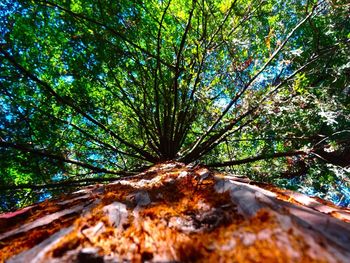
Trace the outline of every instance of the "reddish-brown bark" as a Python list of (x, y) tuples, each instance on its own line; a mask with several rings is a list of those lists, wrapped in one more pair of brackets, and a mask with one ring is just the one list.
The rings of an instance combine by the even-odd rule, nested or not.
[(350, 211), (294, 192), (282, 190), (270, 185), (258, 185), (247, 180), (223, 175), (201, 167), (191, 168), (179, 163), (167, 163), (155, 166), (135, 177), (118, 181), (105, 185), (94, 185), (56, 200), (47, 201), (12, 213), (0, 215), (0, 261), (17, 262), (120, 262), (124, 260), (135, 262), (324, 262), (346, 262), (350, 255)]

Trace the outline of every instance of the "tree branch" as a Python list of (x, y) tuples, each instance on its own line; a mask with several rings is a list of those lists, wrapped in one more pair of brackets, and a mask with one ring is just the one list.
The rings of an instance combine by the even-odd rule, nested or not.
[(255, 161), (270, 159), (283, 157), (294, 156), (303, 155), (307, 155), (310, 153), (303, 151), (288, 151), (286, 152), (282, 152), (271, 154), (261, 155), (253, 157), (245, 158), (246, 159), (228, 161), (224, 162), (213, 163), (206, 165), (209, 167), (221, 167), (239, 165), (244, 164), (252, 162), (257, 162)]
[(29, 189), (38, 190), (47, 188), (47, 189), (51, 188), (72, 187), (79, 187), (88, 185), (92, 183), (106, 182), (110, 182), (122, 179), (119, 177), (116, 177), (112, 178), (89, 178), (78, 180), (68, 180), (60, 182), (55, 183), (39, 184), (29, 184), (7, 185), (0, 185), (0, 191), (16, 190)]
[(249, 81), (240, 92), (237, 93), (235, 97), (231, 100), (220, 115), (215, 121), (204, 133), (196, 142), (192, 148), (191, 148), (190, 152), (194, 150), (210, 133), (220, 122), (224, 116), (228, 113), (231, 108), (236, 102), (245, 92), (257, 78), (271, 63), (280, 52), (297, 30), (298, 29), (313, 15), (313, 12), (317, 5), (315, 5), (311, 12), (303, 19), (291, 30), (282, 43), (274, 52), (269, 58), (267, 61), (259, 70)]
[(47, 157), (47, 158), (63, 162), (72, 164), (77, 165), (81, 167), (89, 169), (97, 173), (104, 173), (122, 175), (130, 175), (130, 173), (125, 171), (114, 171), (103, 168), (97, 167), (90, 164), (84, 163), (80, 161), (67, 158), (62, 155), (56, 155), (49, 152), (45, 150), (31, 148), (24, 144), (20, 144), (2, 141), (0, 141), (0, 148), (10, 148), (40, 156)]
[[(157, 59), (157, 56), (153, 54), (146, 49), (138, 45), (119, 32), (105, 24), (92, 18), (86, 16), (82, 14), (76, 13), (59, 5), (52, 2), (46, 0), (41, 3), (44, 6), (50, 7), (54, 7), (74, 17), (88, 21), (96, 25), (100, 26), (113, 34), (118, 37), (125, 42), (145, 54), (154, 59)], [(163, 60), (160, 60), (162, 64), (173, 70), (176, 68), (172, 65)]]
[(114, 132), (108, 128), (103, 124), (92, 117), (78, 107), (73, 103), (73, 99), (69, 98), (64, 98), (57, 93), (49, 84), (40, 79), (28, 70), (21, 65), (8, 53), (0, 47), (0, 51), (9, 62), (23, 74), (27, 77), (40, 85), (60, 103), (68, 106), (75, 110), (75, 111), (100, 128), (125, 145), (131, 148), (146, 158), (149, 162), (154, 162), (158, 161), (158, 159), (146, 151), (140, 148), (133, 144), (128, 142)]
[[(186, 161), (197, 159), (199, 154), (205, 150), (206, 148), (210, 148), (212, 144), (216, 144), (217, 141), (220, 140), (220, 142), (228, 136), (224, 134), (228, 132), (240, 121), (254, 113), (262, 106), (264, 101), (265, 101), (271, 96), (275, 93), (289, 81), (293, 79), (297, 74), (301, 72), (320, 57), (325, 55), (332, 51), (336, 51), (337, 46), (340, 44), (338, 43), (330, 47), (325, 48), (318, 54), (311, 57), (305, 64), (301, 66), (288, 76), (265, 95), (260, 101), (256, 103), (256, 105), (251, 108), (244, 113), (237, 117), (224, 127), (215, 134), (209, 137), (205, 142), (198, 144), (198, 139), (195, 145), (186, 153), (182, 160)], [(202, 140), (205, 138), (203, 136)]]

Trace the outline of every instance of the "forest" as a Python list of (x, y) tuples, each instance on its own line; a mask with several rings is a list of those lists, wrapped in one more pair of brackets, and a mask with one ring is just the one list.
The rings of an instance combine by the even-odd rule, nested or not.
[(350, 206), (350, 8), (347, 0), (190, 0), (142, 0), (138, 1), (76, 0), (2, 0), (0, 7), (0, 213), (22, 207), (78, 189), (88, 184), (109, 182), (122, 177), (126, 178), (157, 164), (169, 161), (201, 165), (235, 175), (324, 198), (344, 207)]
[(0, 0), (0, 263), (140, 262), (269, 262), (312, 262), (349, 263), (350, 252), (350, 4), (344, 0), (6, 0)]

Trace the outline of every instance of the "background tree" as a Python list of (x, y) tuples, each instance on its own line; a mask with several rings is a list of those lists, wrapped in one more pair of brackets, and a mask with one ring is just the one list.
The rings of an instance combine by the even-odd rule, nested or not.
[(56, 183), (75, 186), (98, 180), (127, 174), (143, 166), (167, 160), (178, 160), (186, 163), (200, 161), (214, 167), (247, 164), (234, 169), (238, 172), (266, 179), (266, 174), (273, 178), (307, 174), (319, 177), (327, 162), (335, 172), (322, 172), (326, 184), (348, 180), (349, 152), (349, 5), (344, 1), (292, 1), (282, 2), (273, 0), (173, 1), (83, 1), (13, 1), (7, 0), (0, 3), (1, 38), (0, 42), (1, 96), (0, 134), (1, 182), (5, 189), (25, 187), (27, 196), (33, 185), (57, 186)]

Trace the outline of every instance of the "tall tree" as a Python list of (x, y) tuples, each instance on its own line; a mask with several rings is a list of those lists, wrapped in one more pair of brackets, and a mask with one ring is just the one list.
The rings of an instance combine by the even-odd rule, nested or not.
[[(349, 166), (349, 5), (344, 1), (319, 1), (235, 0), (101, 1), (57, 0), (53, 1), (5, 0), (0, 5), (1, 38), (0, 43), (0, 98), (1, 102), (0, 131), (1, 184), (8, 186), (28, 187), (34, 184), (68, 183), (77, 185), (98, 177), (102, 174), (107, 177), (127, 175), (143, 166), (167, 160), (177, 160), (188, 163), (198, 160), (215, 167), (236, 165), (274, 158), (284, 158), (279, 166), (283, 171), (292, 162), (301, 174), (314, 158), (344, 167)], [(267, 171), (266, 162), (262, 172)]]

